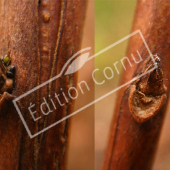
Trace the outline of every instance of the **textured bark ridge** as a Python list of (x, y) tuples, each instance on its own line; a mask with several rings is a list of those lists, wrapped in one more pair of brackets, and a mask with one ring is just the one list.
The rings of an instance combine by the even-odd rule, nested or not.
[[(12, 60), (11, 64), (16, 67), (15, 84), (12, 94), (18, 96), (24, 93), (51, 78), (58, 74), (67, 60), (80, 49), (81, 38), (84, 18), (85, 18), (86, 1), (78, 0), (74, 1), (70, 0), (37, 0), (33, 1), (27, 0), (22, 1), (18, 0), (2, 0), (0, 4), (0, 54), (3, 56), (9, 53)], [(68, 121), (66, 120), (40, 135), (32, 139), (28, 135), (12, 103), (9, 103), (0, 115), (0, 169), (4, 170), (5, 169), (11, 170), (18, 169), (32, 169), (36, 170), (40, 169), (61, 170), (65, 168), (65, 157), (68, 133)], [(73, 101), (69, 100), (67, 104), (63, 107), (58, 109), (55, 113), (42, 118), (34, 125), (30, 120), (30, 116), (26, 114), (27, 106), (34, 100), (38, 106), (43, 97), (47, 97), (55, 93), (53, 92), (60, 93), (60, 87), (64, 92), (71, 86), (76, 86), (76, 74), (72, 74), (62, 77), (33, 93), (27, 98), (18, 104), (23, 115), (25, 113), (27, 122), (32, 132), (36, 132), (42, 129), (52, 122), (58, 120), (71, 112)], [(37, 112), (40, 110), (37, 106)]]
[[(164, 79), (169, 79), (162, 83), (162, 87), (165, 85), (167, 88), (167, 92), (165, 89), (160, 87), (153, 93), (149, 86), (145, 86), (146, 81), (140, 81), (140, 89), (139, 87), (141, 93), (136, 96), (133, 88), (121, 89), (119, 92), (118, 99), (116, 105), (115, 114), (114, 119), (111, 126), (110, 136), (104, 163), (103, 170), (130, 170), (143, 169), (147, 170), (151, 169), (153, 163), (158, 141), (160, 135), (161, 129), (165, 115), (168, 98), (170, 80), (169, 67), (170, 62), (169, 58), (170, 54), (170, 11), (169, 9), (170, 5), (170, 1), (154, 0), (144, 1), (140, 0), (142, 1), (137, 1), (135, 16), (132, 32), (140, 29), (150, 49), (152, 54), (158, 54)], [(154, 107), (154, 116), (152, 116), (145, 122), (140, 118), (137, 123), (131, 112), (138, 112), (142, 110), (134, 110), (134, 108), (129, 108), (128, 101), (129, 100), (133, 103), (129, 104), (131, 105), (135, 104), (135, 101), (139, 100), (139, 95), (140, 95), (142, 102), (148, 103), (148, 106), (151, 99), (145, 97), (152, 97), (153, 102), (157, 102), (158, 108)], [(146, 61), (148, 57), (145, 47), (141, 39), (136, 36), (131, 38), (129, 42), (128, 49), (126, 55), (129, 56), (136, 49), (140, 50), (142, 56), (144, 61)], [(127, 82), (133, 78), (140, 69), (135, 66), (131, 67), (127, 64), (128, 74), (123, 74), (121, 80), (121, 84)], [(152, 72), (151, 79), (158, 79), (153, 75), (158, 75), (154, 72)], [(143, 103), (139, 109), (144, 110)], [(161, 77), (161, 70), (157, 70)], [(157, 88), (156, 84), (151, 88)], [(136, 98), (136, 100), (134, 101), (131, 100)], [(144, 64), (142, 68), (145, 68)], [(164, 96), (167, 95), (167, 98)]]

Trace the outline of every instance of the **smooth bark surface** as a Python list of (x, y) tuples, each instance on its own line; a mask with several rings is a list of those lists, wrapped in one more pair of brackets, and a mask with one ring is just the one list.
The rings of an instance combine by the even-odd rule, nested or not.
[[(137, 169), (146, 170), (151, 169), (153, 163), (158, 141), (160, 135), (161, 129), (163, 122), (167, 104), (168, 97), (165, 104), (154, 117), (147, 121), (143, 123), (138, 123), (133, 117), (129, 109), (128, 102), (129, 95), (129, 91), (127, 87), (120, 90), (118, 96), (118, 100), (116, 106), (115, 112), (114, 119), (111, 126), (109, 140), (104, 163), (103, 170), (120, 170)], [(153, 0), (145, 1), (139, 0), (141, 1), (137, 1), (137, 5), (135, 15), (132, 32), (140, 29), (150, 49), (152, 54), (158, 54), (161, 60), (161, 67), (163, 70), (164, 78), (169, 80), (164, 81), (167, 88), (167, 96), (169, 92), (170, 75), (169, 73), (170, 57), (170, 14), (170, 1), (166, 0)], [(137, 49), (142, 52), (142, 56), (145, 60), (147, 57), (145, 47), (141, 39), (136, 36), (130, 39), (126, 56), (128, 56), (132, 53)], [(126, 67), (128, 71), (128, 74), (122, 74), (121, 83), (122, 84), (132, 79), (138, 70), (137, 66), (133, 65), (131, 68), (127, 62)]]

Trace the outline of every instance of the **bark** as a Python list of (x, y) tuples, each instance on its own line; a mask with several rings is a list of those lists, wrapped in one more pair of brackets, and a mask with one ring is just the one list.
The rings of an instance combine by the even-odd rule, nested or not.
[[(67, 60), (80, 49), (81, 38), (82, 34), (83, 22), (85, 17), (86, 1), (76, 0), (77, 1), (67, 0), (37, 0), (33, 1), (27, 0), (22, 1), (20, 0), (0, 0), (0, 52), (2, 56), (9, 53), (12, 60), (11, 65), (16, 66), (16, 72), (13, 92), (11, 93), (15, 96), (18, 96), (24, 93), (51, 78), (58, 74)], [(45, 169), (58, 169), (62, 170), (65, 169), (68, 132), (68, 120), (66, 120), (47, 131), (32, 139), (28, 135), (20, 119), (16, 110), (11, 102), (8, 105), (0, 115), (0, 169), (4, 170), (5, 169), (11, 170), (18, 169)], [(30, 119), (30, 115), (27, 114), (27, 108), (31, 101), (36, 101), (36, 106), (40, 103), (43, 97), (47, 97), (55, 92), (60, 93), (60, 86), (65, 92), (71, 86), (76, 86), (76, 74), (71, 74), (58, 79), (33, 93), (27, 98), (19, 103), (19, 107), (23, 115), (25, 114), (26, 121), (32, 132), (36, 132), (42, 129), (50, 122), (54, 122), (62, 118), (70, 113), (73, 106), (73, 102), (71, 99), (63, 108), (59, 107), (59, 109), (52, 114), (42, 118), (41, 120), (36, 123), (32, 123)], [(37, 113), (39, 110), (37, 106)]]
[[(127, 87), (120, 90), (118, 95), (118, 99), (116, 104), (116, 108), (114, 114), (114, 118), (112, 122), (110, 132), (109, 141), (106, 152), (103, 170), (107, 170), (134, 169), (144, 169), (146, 170), (151, 169), (153, 163), (156, 150), (166, 110), (168, 98), (166, 99), (165, 104), (158, 112), (155, 116), (147, 121), (142, 123), (138, 123), (133, 117), (128, 106), (129, 95), (130, 91)], [(169, 80), (163, 81), (168, 89), (166, 93), (168, 96), (169, 90), (170, 76), (169, 71), (170, 57), (170, 16), (170, 2), (167, 0), (153, 0), (145, 1), (139, 0), (141, 1), (137, 1), (137, 5), (134, 19), (132, 32), (138, 29), (140, 29), (153, 55), (154, 54), (158, 54), (161, 59), (161, 67), (163, 70), (164, 78)], [(134, 52), (135, 49), (139, 49), (142, 53), (142, 57), (146, 59), (149, 57), (145, 55), (146, 51), (142, 40), (137, 37), (132, 37), (129, 42), (127, 51), (126, 56), (130, 56), (130, 54)], [(127, 62), (126, 67), (128, 71), (128, 75), (124, 73), (122, 74), (121, 83), (122, 84), (132, 79), (139, 70), (140, 69), (134, 66), (131, 68)]]

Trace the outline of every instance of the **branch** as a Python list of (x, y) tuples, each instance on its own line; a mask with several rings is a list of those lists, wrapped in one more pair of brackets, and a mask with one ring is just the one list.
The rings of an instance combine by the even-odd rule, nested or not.
[[(116, 104), (115, 115), (111, 125), (110, 136), (104, 163), (103, 170), (140, 169), (151, 169), (153, 163), (156, 150), (165, 114), (168, 99), (164, 98), (164, 102), (162, 103), (158, 109), (154, 114), (153, 117), (149, 117), (146, 121), (141, 120), (141, 119), (137, 121), (134, 117), (132, 108), (129, 108), (129, 100), (133, 99), (131, 85), (126, 89), (124, 88), (119, 91), (118, 100)], [(169, 58), (170, 54), (170, 9), (169, 11), (170, 3), (168, 0), (163, 1), (161, 0), (152, 0), (148, 1), (138, 1), (136, 9), (132, 32), (138, 29), (140, 29), (153, 55), (157, 53), (160, 58), (160, 68), (163, 72), (163, 77), (169, 81), (164, 81), (162, 85), (169, 87), (170, 80), (169, 67), (170, 62)], [(122, 73), (121, 84), (127, 82), (139, 73), (140, 69), (145, 69), (147, 61), (149, 56), (146, 53), (144, 45), (141, 39), (137, 37), (132, 37), (129, 42), (128, 48), (126, 56), (130, 56), (136, 49), (140, 50), (140, 51), (145, 62), (140, 68), (134, 67), (136, 66), (130, 67), (127, 62), (126, 67), (128, 71), (128, 74)], [(169, 90), (168, 88), (166, 93), (164, 90), (164, 93), (167, 97)], [(150, 78), (153, 78), (154, 72)], [(152, 93), (154, 100), (156, 98)], [(154, 89), (156, 87), (153, 85)], [(141, 78), (139, 81), (141, 82)]]
[[(86, 1), (76, 0), (77, 1), (67, 0), (26, 0), (22, 1), (18, 0), (2, 0), (0, 3), (1, 8), (0, 13), (0, 41), (0, 51), (2, 56), (9, 54), (11, 58), (11, 65), (16, 66), (16, 71), (14, 83), (14, 88), (12, 92), (12, 96), (19, 96), (22, 94), (53, 77), (59, 73), (67, 60), (75, 53), (80, 50), (81, 37), (82, 33), (83, 23), (85, 17)], [(32, 139), (28, 135), (20, 119), (16, 110), (11, 102), (4, 109), (0, 111), (0, 169), (6, 169), (10, 170), (17, 169), (51, 169), (49, 170), (58, 169), (63, 170), (66, 164), (65, 160), (67, 148), (68, 128), (68, 121), (66, 120), (54, 127)], [(32, 133), (34, 133), (42, 129), (52, 122), (58, 120), (71, 113), (71, 110), (73, 106), (73, 101), (71, 100), (62, 108), (58, 106), (59, 110), (54, 110), (53, 114), (44, 117), (35, 123), (33, 123), (27, 110), (30, 103), (36, 100), (36, 107), (42, 102), (42, 98), (56, 93), (60, 93), (60, 87), (62, 87), (63, 91), (67, 91), (70, 86), (75, 86), (76, 82), (76, 74), (72, 74), (61, 78), (29, 95), (28, 97), (19, 103), (19, 107)], [(36, 111), (39, 113), (40, 109), (37, 107)]]

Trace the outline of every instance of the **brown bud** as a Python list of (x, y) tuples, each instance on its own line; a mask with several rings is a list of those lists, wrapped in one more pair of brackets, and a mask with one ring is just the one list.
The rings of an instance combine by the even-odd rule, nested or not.
[[(150, 72), (145, 75), (144, 76), (137, 80), (131, 85), (130, 86), (129, 105), (130, 110), (134, 118), (139, 122), (144, 122), (149, 119), (153, 117), (162, 107), (167, 97), (166, 95), (166, 91), (167, 91), (163, 81), (163, 72), (160, 65), (160, 61), (159, 57), (155, 54), (154, 59), (157, 65), (157, 68)], [(141, 68), (141, 69), (138, 75), (139, 75), (146, 72), (150, 69), (154, 67), (154, 62), (150, 59), (145, 63), (143, 64), (144, 68)]]

